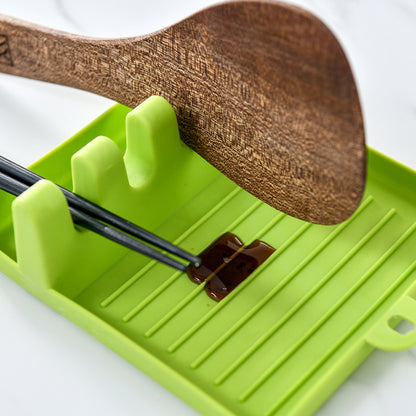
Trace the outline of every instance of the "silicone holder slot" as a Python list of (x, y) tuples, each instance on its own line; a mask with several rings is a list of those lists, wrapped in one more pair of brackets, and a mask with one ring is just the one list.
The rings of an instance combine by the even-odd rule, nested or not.
[[(153, 229), (174, 213), (180, 206), (208, 184), (218, 173), (208, 164), (201, 164), (200, 157), (189, 149), (180, 139), (175, 114), (169, 103), (161, 97), (153, 96), (129, 113), (126, 119), (126, 153), (124, 157), (120, 149), (114, 141), (104, 136), (97, 137), (72, 156), (72, 181), (76, 193), (144, 227)], [(129, 250), (94, 234), (74, 228), (64, 196), (52, 182), (40, 181), (13, 201), (12, 205), (18, 267), (23, 275), (35, 286), (56, 290), (71, 298), (77, 296), (80, 292), (125, 255)], [(195, 177), (198, 169), (198, 181), (190, 179)]]

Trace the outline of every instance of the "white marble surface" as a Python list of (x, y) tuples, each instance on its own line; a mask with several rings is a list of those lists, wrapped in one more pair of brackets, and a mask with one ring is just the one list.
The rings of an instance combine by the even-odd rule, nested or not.
[[(7, 415), (124, 415), (197, 415), (195, 411), (81, 330), (28, 294), (0, 273), (0, 415)], [(412, 0), (381, 1), (371, 0), (297, 0), (296, 2), (320, 16), (338, 35), (352, 63), (362, 100), (368, 144), (416, 169), (416, 3)], [(109, 100), (80, 91), (0, 74), (0, 153), (23, 164), (33, 161), (86, 124), (111, 104)], [(170, 24), (211, 3), (207, 0), (189, 2), (161, 0), (148, 1), (110, 0), (37, 0), (0, 0), (0, 12), (52, 27), (77, 33), (105, 37), (126, 36), (144, 34)], [(341, 415), (362, 416), (398, 414), (408, 416), (415, 414), (414, 393), (416, 386), (416, 349), (399, 353), (374, 352), (316, 414), (320, 416)]]

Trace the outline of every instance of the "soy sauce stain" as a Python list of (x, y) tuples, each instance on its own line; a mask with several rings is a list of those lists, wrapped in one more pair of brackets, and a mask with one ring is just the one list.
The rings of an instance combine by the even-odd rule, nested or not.
[(214, 242), (200, 254), (201, 264), (198, 268), (194, 266), (189, 267), (187, 273), (190, 279), (196, 283), (200, 284), (206, 281), (205, 290), (212, 299), (219, 301), (225, 297), (241, 283), (265, 261), (276, 249), (261, 241), (257, 240), (248, 246), (244, 246), (243, 242), (234, 234), (228, 232), (224, 234)]
[(235, 235), (231, 233), (225, 233), (204, 250), (199, 256), (201, 259), (201, 263), (199, 267), (191, 266), (188, 270), (188, 275), (192, 281), (199, 284), (203, 283), (208, 277), (220, 267), (225, 265), (229, 260), (231, 256), (242, 249), (243, 245), (242, 241)]

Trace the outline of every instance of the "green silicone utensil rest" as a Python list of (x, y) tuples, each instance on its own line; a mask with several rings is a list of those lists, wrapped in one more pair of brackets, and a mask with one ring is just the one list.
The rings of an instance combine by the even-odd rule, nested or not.
[(416, 330), (402, 335), (393, 328), (403, 319), (416, 324), (416, 173), (369, 148), (367, 189), (360, 207), (350, 220), (335, 226), (312, 225), (280, 213), (239, 188), (180, 141), (174, 111), (162, 97), (152, 97), (133, 110), (117, 104), (88, 126), (30, 167), (34, 171), (127, 218), (196, 254), (227, 230), (234, 232), (247, 243), (259, 238), (276, 248), (275, 253), (240, 286), (219, 303), (208, 298), (202, 287), (191, 282), (186, 275), (119, 246), (92, 233), (74, 228), (64, 197), (53, 183), (42, 180), (16, 199), (0, 191), (0, 270), (51, 307), (84, 329), (205, 415), (307, 415), (312, 413), (374, 348), (401, 350), (416, 345)]

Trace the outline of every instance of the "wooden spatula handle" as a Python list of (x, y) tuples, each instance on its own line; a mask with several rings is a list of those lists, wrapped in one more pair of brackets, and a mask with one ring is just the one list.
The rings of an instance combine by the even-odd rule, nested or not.
[(134, 105), (137, 101), (125, 103), (124, 86), (120, 92), (120, 83), (117, 83), (117, 77), (123, 78), (123, 86), (125, 82), (125, 75), (117, 64), (121, 58), (119, 54), (120, 42), (116, 41), (91, 39), (46, 28), (6, 16), (0, 14), (0, 68), (1, 72), (78, 88), (99, 94), (126, 104)]

